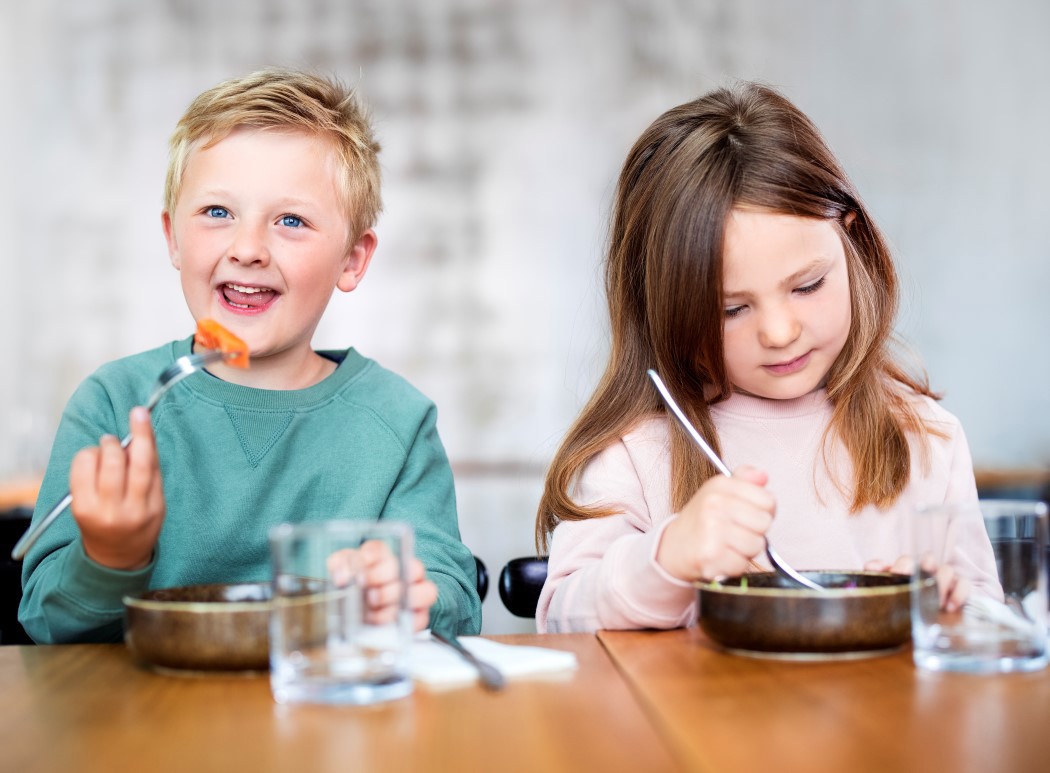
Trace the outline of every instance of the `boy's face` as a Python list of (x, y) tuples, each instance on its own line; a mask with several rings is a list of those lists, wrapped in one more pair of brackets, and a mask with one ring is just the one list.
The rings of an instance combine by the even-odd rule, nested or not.
[(349, 293), (362, 279), (376, 244), (375, 233), (368, 229), (354, 244), (349, 244), (350, 227), (338, 184), (336, 152), (328, 143), (306, 133), (242, 128), (210, 147), (190, 153), (174, 213), (164, 213), (163, 223), (172, 263), (180, 272), (184, 295), (194, 319), (213, 318), (247, 342), (254, 364), (268, 357), (293, 365), (313, 355), (310, 341), (335, 288)]
[(852, 313), (846, 256), (838, 230), (830, 221), (784, 215), (756, 209), (733, 209), (727, 220), (723, 261), (724, 319), (724, 351), (728, 375), (735, 389), (763, 398), (786, 399), (798, 398), (821, 386), (848, 339)]

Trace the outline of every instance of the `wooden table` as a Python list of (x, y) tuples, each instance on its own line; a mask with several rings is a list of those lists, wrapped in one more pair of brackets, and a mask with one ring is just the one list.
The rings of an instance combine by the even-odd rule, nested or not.
[(439, 692), (418, 688), (411, 697), (372, 707), (280, 706), (272, 701), (267, 676), (193, 678), (158, 675), (134, 665), (122, 644), (0, 647), (0, 770), (23, 771), (267, 771), (536, 771), (626, 770), (653, 771), (678, 770), (666, 746), (594, 635), (493, 637), (510, 643), (539, 645), (575, 651), (580, 670), (556, 679), (511, 681), (504, 691), (492, 694), (474, 686)]
[(679, 759), (687, 769), (703, 771), (894, 771), (1050, 772), (1050, 672), (988, 676), (924, 673), (914, 668), (909, 650), (882, 657), (842, 662), (804, 663), (756, 659), (725, 654), (714, 648), (697, 628), (662, 632), (599, 632), (599, 638)]

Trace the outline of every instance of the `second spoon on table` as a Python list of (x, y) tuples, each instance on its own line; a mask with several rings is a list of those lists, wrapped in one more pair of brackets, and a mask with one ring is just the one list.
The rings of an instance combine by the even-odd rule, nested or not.
[[(649, 368), (647, 372), (665, 402), (682, 425), (708, 458), (722, 474), (729, 476), (733, 475), (730, 470), (699, 433), (682, 411), (655, 370)], [(813, 590), (824, 591), (825, 588), (807, 578), (783, 561), (766, 539), (766, 555), (775, 571), (800, 586)]]

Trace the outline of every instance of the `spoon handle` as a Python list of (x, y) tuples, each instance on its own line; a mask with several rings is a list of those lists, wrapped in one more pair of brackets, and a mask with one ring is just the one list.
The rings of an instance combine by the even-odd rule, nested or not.
[(699, 433), (688, 419), (670, 394), (660, 376), (652, 368), (646, 372), (652, 380), (665, 402), (672, 410), (683, 427), (692, 437), (708, 458), (722, 474), (731, 477), (732, 473)]

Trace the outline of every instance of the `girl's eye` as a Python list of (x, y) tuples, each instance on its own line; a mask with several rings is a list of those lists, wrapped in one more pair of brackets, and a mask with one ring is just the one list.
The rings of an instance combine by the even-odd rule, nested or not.
[(212, 206), (207, 209), (208, 216), (214, 218), (225, 218), (229, 217), (229, 213), (226, 208), (219, 206)]
[(806, 295), (814, 293), (824, 285), (826, 281), (826, 276), (810, 284), (796, 289), (796, 292), (803, 295)]
[(729, 307), (724, 310), (724, 314), (725, 318), (730, 319), (735, 317), (742, 313), (746, 306), (735, 306), (733, 307)]
[(300, 228), (303, 224), (302, 219), (293, 215), (283, 215), (280, 221), (283, 226), (291, 228)]

